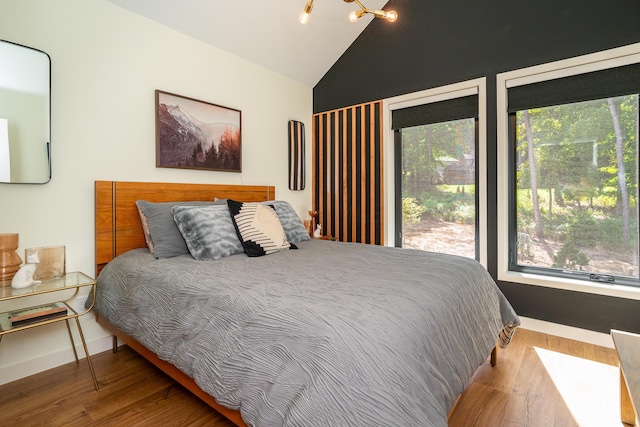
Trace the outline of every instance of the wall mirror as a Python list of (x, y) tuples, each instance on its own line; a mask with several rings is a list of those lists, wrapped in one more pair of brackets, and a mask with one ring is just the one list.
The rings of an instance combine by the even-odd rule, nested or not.
[(50, 144), (50, 114), (51, 64), (50, 57), (44, 52), (0, 39), (0, 183), (18, 183), (41, 184), (46, 183), (51, 179)]

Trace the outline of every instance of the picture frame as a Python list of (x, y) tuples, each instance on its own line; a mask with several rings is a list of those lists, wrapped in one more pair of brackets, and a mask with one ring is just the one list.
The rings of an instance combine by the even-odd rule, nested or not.
[(207, 170), (212, 171), (241, 172), (242, 156), (241, 131), (241, 111), (239, 110), (167, 92), (155, 90), (156, 141), (156, 167)]

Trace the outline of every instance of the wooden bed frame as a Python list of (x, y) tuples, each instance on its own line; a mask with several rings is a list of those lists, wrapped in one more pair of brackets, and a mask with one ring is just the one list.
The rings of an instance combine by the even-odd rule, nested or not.
[[(117, 256), (131, 249), (145, 248), (146, 244), (135, 200), (143, 200), (155, 202), (180, 201), (211, 201), (215, 198), (229, 198), (240, 201), (253, 202), (275, 200), (275, 186), (196, 184), (102, 181), (95, 181), (95, 223), (96, 277), (107, 263)], [(247, 427), (238, 411), (229, 409), (217, 403), (214, 398), (205, 392), (189, 377), (170, 364), (160, 359), (151, 351), (98, 315), (97, 322), (114, 334), (114, 352), (117, 348), (116, 337), (238, 426)]]
[[(241, 201), (254, 202), (275, 200), (275, 187), (269, 186), (198, 184), (104, 181), (95, 181), (95, 211), (96, 277), (107, 263), (117, 256), (129, 250), (146, 247), (142, 226), (135, 201), (140, 200), (155, 202), (180, 201), (211, 201), (215, 198), (229, 198)], [(103, 318), (97, 315), (97, 322), (115, 335), (113, 351), (118, 350), (116, 337), (232, 422), (241, 427), (247, 427), (238, 411), (227, 408), (217, 403), (213, 397), (201, 389), (192, 378), (183, 373), (169, 363), (160, 359), (151, 351)], [(497, 359), (497, 345), (491, 353), (490, 364), (495, 367)], [(449, 417), (457, 405), (457, 400), (449, 412)]]

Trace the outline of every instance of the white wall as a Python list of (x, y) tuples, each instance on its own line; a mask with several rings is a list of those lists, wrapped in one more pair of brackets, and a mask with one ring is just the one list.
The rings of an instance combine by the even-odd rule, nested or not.
[[(289, 192), (287, 182), (287, 123), (291, 118), (307, 123), (307, 153), (310, 153), (310, 120), (312, 113), (312, 88), (260, 67), (118, 7), (104, 0), (0, 0), (0, 38), (46, 51), (52, 58), (52, 181), (44, 185), (0, 185), (0, 233), (20, 232), (20, 254), (29, 246), (67, 245), (67, 271), (79, 270), (94, 275), (93, 180), (112, 180), (275, 185), (278, 199), (289, 200), (303, 218), (311, 203), (310, 177), (307, 173), (307, 191)], [(154, 92), (155, 88), (166, 91), (242, 110), (242, 174), (155, 168)], [(0, 384), (74, 360), (64, 325), (58, 324), (4, 336), (0, 344)], [(95, 323), (93, 314), (81, 319), (91, 353), (108, 349), (109, 335)]]
[(10, 149), (9, 145), (8, 130), (8, 120), (4, 118), (0, 118), (0, 182), (9, 182), (11, 177)]

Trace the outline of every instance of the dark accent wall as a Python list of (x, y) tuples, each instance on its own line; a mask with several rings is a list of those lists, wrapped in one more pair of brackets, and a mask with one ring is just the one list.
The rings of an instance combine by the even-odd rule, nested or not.
[[(498, 73), (568, 58), (640, 42), (640, 0), (504, 0), (480, 1), (458, 0), (390, 0), (384, 8), (394, 8), (399, 14), (398, 22), (392, 24), (381, 20), (374, 20), (314, 88), (314, 109), (316, 113), (481, 77), (487, 77), (488, 207), (488, 270), (496, 278), (497, 264), (497, 212), (496, 77)], [(521, 315), (602, 332), (615, 328), (640, 332), (640, 301), (526, 285), (500, 282), (500, 287)]]

